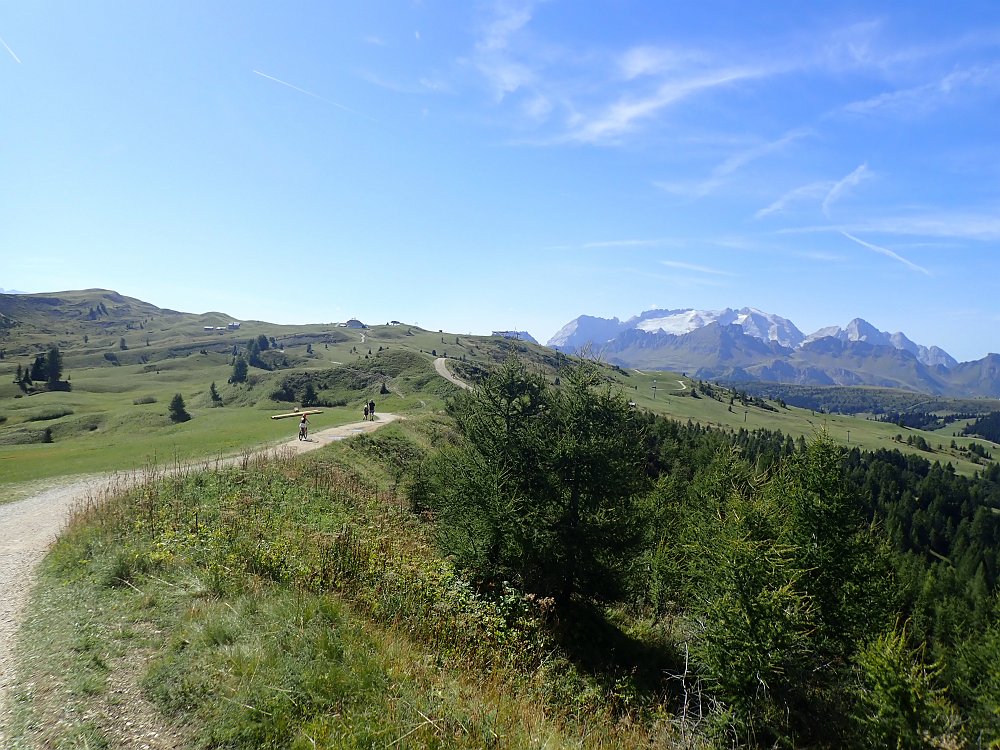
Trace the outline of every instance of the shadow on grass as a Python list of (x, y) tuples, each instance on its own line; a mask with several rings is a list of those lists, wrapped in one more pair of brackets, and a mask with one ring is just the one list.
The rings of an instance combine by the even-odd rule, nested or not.
[(641, 702), (666, 700), (673, 705), (681, 700), (682, 688), (677, 676), (685, 672), (685, 657), (674, 645), (664, 642), (647, 642), (626, 633), (593, 603), (575, 601), (564, 607), (552, 631), (557, 642), (576, 668), (608, 687), (620, 685), (623, 679), (628, 680)]

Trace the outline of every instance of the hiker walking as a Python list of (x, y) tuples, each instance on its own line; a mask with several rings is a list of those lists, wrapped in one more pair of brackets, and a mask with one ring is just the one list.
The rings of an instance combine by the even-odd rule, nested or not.
[(374, 400), (370, 400), (368, 406), (368, 412), (371, 420), (374, 421), (375, 415), (375, 404)]
[(369, 408), (368, 404), (365, 404), (363, 408), (364, 420), (365, 421), (369, 420), (368, 419), (369, 413)]

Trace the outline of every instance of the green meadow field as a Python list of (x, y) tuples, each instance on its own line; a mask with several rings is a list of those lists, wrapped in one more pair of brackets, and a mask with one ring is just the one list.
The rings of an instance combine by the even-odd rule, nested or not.
[[(0, 416), (5, 418), (0, 430), (0, 474), (5, 484), (61, 475), (135, 469), (150, 465), (209, 458), (237, 453), (248, 447), (276, 443), (295, 435), (295, 420), (272, 420), (271, 415), (289, 412), (298, 405), (273, 401), (267, 395), (289, 371), (254, 371), (249, 384), (227, 384), (232, 370), (231, 355), (213, 352), (154, 360), (147, 364), (74, 366), (74, 356), (67, 352), (67, 373), (73, 390), (22, 395), (12, 381), (14, 368), (8, 361), (0, 388)], [(314, 429), (355, 421), (361, 418), (362, 403), (375, 398), (381, 411), (417, 412), (442, 407), (442, 397), (425, 388), (409, 388), (404, 374), (392, 375), (390, 393), (381, 395), (378, 387), (332, 394), (342, 405), (327, 409), (312, 418)], [(378, 361), (378, 356), (351, 352), (364, 346), (359, 333), (336, 346), (314, 345), (314, 356), (304, 356), (305, 344), (286, 350), (296, 360), (295, 372), (353, 368)], [(191, 420), (174, 424), (168, 416), (168, 405), (176, 393), (181, 393)], [(213, 382), (223, 400), (223, 406), (213, 405), (208, 392)], [(46, 429), (51, 430), (51, 443), (40, 442)], [(433, 372), (430, 355), (426, 356), (428, 378)]]
[[(211, 459), (281, 442), (295, 433), (294, 420), (271, 420), (273, 414), (290, 411), (300, 404), (271, 398), (285, 379), (294, 375), (316, 379), (319, 399), (331, 404), (312, 420), (314, 430), (358, 420), (364, 403), (375, 399), (379, 410), (414, 415), (439, 411), (455, 388), (434, 373), (433, 359), (447, 357), (454, 374), (472, 379), (514, 353), (554, 380), (565, 357), (544, 347), (500, 338), (428, 331), (409, 324), (377, 325), (361, 330), (330, 324), (286, 326), (244, 320), (237, 330), (223, 329), (232, 319), (218, 312), (195, 315), (166, 311), (108, 291), (60, 292), (55, 303), (17, 311), (19, 325), (5, 329), (0, 346), (0, 484), (9, 485), (65, 475), (137, 470), (144, 467)], [(922, 432), (855, 416), (825, 414), (769, 403), (771, 408), (731, 401), (732, 391), (675, 373), (606, 367), (607, 378), (622, 388), (638, 409), (729, 430), (775, 429), (795, 438), (825, 430), (838, 442), (862, 449), (897, 448), (953, 464), (958, 472), (970, 475), (980, 467), (963, 448), (974, 440), (952, 436), (952, 430)], [(54, 343), (61, 348), (69, 391), (43, 391), (26, 395), (13, 383), (18, 366), (28, 370), (35, 356)], [(251, 367), (248, 383), (229, 384), (235, 354), (261, 335), (274, 344), (262, 355), (277, 368), (270, 371)], [(168, 404), (179, 393), (192, 419), (176, 424), (168, 416)], [(905, 440), (920, 434), (931, 451), (912, 449)], [(209, 394), (214, 382), (223, 404), (213, 404)], [(109, 314), (89, 319), (99, 304), (104, 304)], [(998, 446), (978, 439), (992, 453)]]

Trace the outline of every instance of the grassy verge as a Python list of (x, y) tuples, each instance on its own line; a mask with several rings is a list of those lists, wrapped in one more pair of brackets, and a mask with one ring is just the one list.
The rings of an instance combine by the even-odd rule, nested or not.
[(179, 746), (201, 748), (467, 747), (641, 747), (676, 736), (673, 724), (655, 704), (637, 705), (625, 679), (610, 686), (575, 669), (548, 636), (546, 605), (509, 590), (481, 597), (434, 554), (419, 522), (393, 491), (403, 467), (442, 436), (443, 422), (413, 420), (288, 463), (256, 458), (235, 467), (168, 477), (128, 492), (96, 500), (84, 508), (48, 558), (19, 647), (24, 674), (16, 692), (16, 747), (119, 747), (127, 737), (171, 736)]

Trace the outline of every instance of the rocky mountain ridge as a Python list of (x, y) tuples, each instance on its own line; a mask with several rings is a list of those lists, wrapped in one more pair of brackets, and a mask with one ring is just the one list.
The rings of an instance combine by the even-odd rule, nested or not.
[(549, 340), (548, 346), (566, 352), (588, 352), (618, 366), (681, 371), (701, 378), (741, 382), (762, 381), (812, 385), (848, 385), (890, 387), (941, 395), (994, 397), (1000, 395), (1000, 356), (992, 354), (975, 362), (960, 363), (940, 347), (917, 344), (901, 332), (884, 332), (859, 317), (842, 326), (829, 326), (805, 336), (789, 319), (752, 308), (713, 311), (687, 309), (646, 311), (625, 321), (583, 315), (568, 323)]

